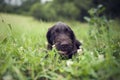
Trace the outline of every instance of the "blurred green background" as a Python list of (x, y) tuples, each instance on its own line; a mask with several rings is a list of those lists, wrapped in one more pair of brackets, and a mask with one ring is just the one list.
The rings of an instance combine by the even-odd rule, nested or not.
[(0, 12), (13, 13), (24, 15), (30, 15), (34, 17), (35, 19), (47, 21), (51, 21), (66, 20), (64, 19), (69, 20), (74, 20), (85, 21), (84, 18), (85, 16), (89, 16), (88, 10), (92, 8), (96, 8), (99, 4), (100, 5), (104, 6), (105, 10), (100, 14), (98, 15), (100, 16), (105, 15), (109, 18), (120, 18), (120, 1), (118, 0), (1, 0), (0, 3)]

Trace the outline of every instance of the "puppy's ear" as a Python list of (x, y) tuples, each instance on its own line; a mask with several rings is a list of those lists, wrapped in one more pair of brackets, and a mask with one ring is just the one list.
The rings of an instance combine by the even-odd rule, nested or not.
[(75, 42), (76, 38), (74, 34), (74, 33), (70, 27), (69, 26), (69, 30), (68, 28), (70, 35), (70, 36), (73, 42)]
[(73, 31), (71, 30), (70, 32), (72, 40), (75, 40), (75, 36)]
[(52, 39), (52, 33), (51, 35), (52, 28), (49, 28), (47, 33), (46, 36), (48, 43), (48, 44), (52, 45), (53, 43), (51, 37)]
[(80, 46), (83, 44), (77, 40), (75, 40), (75, 44), (78, 50), (79, 48), (80, 50)]

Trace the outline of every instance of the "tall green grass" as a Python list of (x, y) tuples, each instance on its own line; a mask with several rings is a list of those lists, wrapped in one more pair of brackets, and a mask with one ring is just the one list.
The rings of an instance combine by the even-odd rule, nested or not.
[(74, 58), (67, 60), (62, 60), (56, 50), (54, 48), (51, 52), (46, 49), (46, 33), (48, 28), (52, 26), (56, 22), (49, 22), (35, 21), (33, 18), (29, 17), (21, 16), (10, 14), (6, 14), (0, 13), (0, 79), (3, 80), (55, 80), (119, 80), (120, 78), (120, 63), (119, 65), (120, 59), (120, 41), (119, 30), (117, 29), (120, 29), (116, 22), (112, 22), (108, 25), (109, 21), (105, 22), (105, 25), (103, 25), (105, 19), (99, 19), (98, 23), (95, 20), (94, 23), (98, 24), (101, 20), (100, 26), (102, 25), (104, 26), (102, 27), (109, 26), (110, 26), (109, 37), (107, 37), (108, 33), (102, 29), (103, 33), (98, 35), (96, 27), (93, 23), (91, 27), (90, 25), (86, 23), (72, 22), (66, 22), (67, 24), (71, 26), (71, 27), (75, 33), (77, 39), (83, 42), (83, 54), (79, 53), (76, 55), (72, 57)]

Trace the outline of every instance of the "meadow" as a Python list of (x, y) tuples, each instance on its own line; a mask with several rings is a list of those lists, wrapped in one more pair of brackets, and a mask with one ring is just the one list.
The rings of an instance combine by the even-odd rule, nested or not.
[[(76, 21), (65, 21), (72, 29), (76, 35), (77, 39), (81, 41), (83, 45), (82, 44), (83, 51), (78, 53), (71, 59), (62, 60), (54, 48), (51, 52), (46, 49), (47, 40), (46, 39), (46, 33), (49, 27), (53, 26), (56, 22), (51, 22), (37, 21), (31, 17), (27, 16), (23, 16), (12, 14), (10, 14), (0, 13), (0, 80), (119, 80), (120, 78), (120, 34), (119, 30), (120, 32), (119, 22), (115, 21), (108, 22), (103, 19), (99, 19), (93, 22), (97, 24), (85, 23), (81, 23)], [(109, 26), (109, 31), (106, 31), (105, 26)], [(96, 25), (102, 26), (100, 28), (100, 29), (96, 29)], [(99, 30), (101, 31), (98, 35)]]

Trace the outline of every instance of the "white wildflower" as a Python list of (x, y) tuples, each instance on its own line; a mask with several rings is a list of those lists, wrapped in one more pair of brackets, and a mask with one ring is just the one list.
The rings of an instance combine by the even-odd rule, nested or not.
[(55, 45), (52, 45), (53, 48), (55, 48)]
[(67, 66), (70, 66), (74, 63), (70, 60), (69, 60), (66, 62)]
[(89, 53), (92, 55), (95, 53), (91, 52)]
[(80, 56), (83, 52), (83, 51), (81, 48), (77, 50), (77, 52)]
[(104, 55), (103, 54), (99, 54), (98, 57), (100, 60), (104, 60)]
[(22, 47), (18, 48), (19, 52), (23, 51), (25, 49), (21, 46)]

